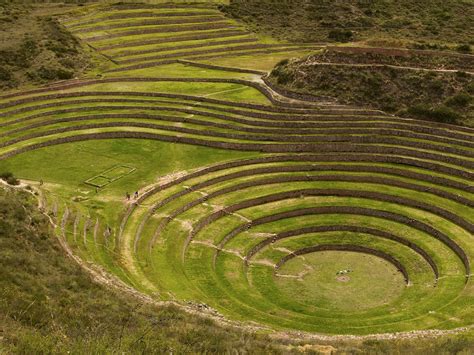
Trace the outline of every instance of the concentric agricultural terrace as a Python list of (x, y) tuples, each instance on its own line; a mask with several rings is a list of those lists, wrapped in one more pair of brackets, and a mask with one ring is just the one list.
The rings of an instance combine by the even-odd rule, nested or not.
[[(91, 140), (98, 142), (165, 142), (176, 149), (190, 145), (202, 150), (223, 152), (219, 159), (210, 157), (203, 165), (161, 175), (159, 162), (152, 166), (137, 166), (135, 161), (96, 174), (89, 182), (105, 189), (123, 174), (133, 180), (134, 174), (147, 169), (156, 171), (154, 180), (141, 187), (138, 201), (123, 203), (123, 188), (101, 214), (87, 209), (83, 203), (58, 198), (46, 181), (44, 205), (56, 219), (58, 231), (78, 256), (109, 271), (133, 287), (160, 300), (203, 302), (233, 320), (252, 321), (275, 328), (339, 334), (362, 334), (430, 329), (448, 329), (469, 325), (474, 318), (472, 270), (474, 221), (474, 129), (395, 117), (379, 112), (338, 105), (325, 100), (292, 100), (276, 93), (260, 80), (260, 70), (282, 58), (316, 47), (266, 42), (247, 32), (211, 7), (147, 6), (138, 9), (124, 5), (105, 10), (93, 5), (82, 17), (65, 20), (65, 26), (113, 62), (105, 76), (59, 83), (49, 87), (2, 96), (0, 101), (1, 123), (1, 159), (4, 164), (40, 152), (62, 152), (53, 146), (69, 147)], [(37, 164), (49, 164), (51, 169), (60, 169), (49, 161)], [(165, 159), (175, 159), (171, 152)]]

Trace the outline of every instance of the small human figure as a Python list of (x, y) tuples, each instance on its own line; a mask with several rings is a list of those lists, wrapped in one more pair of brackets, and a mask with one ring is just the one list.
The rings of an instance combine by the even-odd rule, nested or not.
[(134, 194), (134, 198), (137, 199), (138, 199), (139, 195), (139, 193), (137, 190)]
[(42, 179), (40, 179), (39, 184), (41, 186), (43, 186), (43, 182), (44, 183)]
[(95, 192), (98, 193), (99, 192), (99, 188), (97, 187), (96, 186)]
[(131, 196), (130, 195), (127, 191), (126, 195), (126, 199), (129, 201)]

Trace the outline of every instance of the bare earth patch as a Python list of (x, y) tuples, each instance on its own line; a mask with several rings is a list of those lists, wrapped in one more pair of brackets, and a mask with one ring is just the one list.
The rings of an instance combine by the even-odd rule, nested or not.
[(348, 282), (350, 281), (350, 277), (348, 276), (337, 276), (336, 279), (337, 281), (342, 282)]

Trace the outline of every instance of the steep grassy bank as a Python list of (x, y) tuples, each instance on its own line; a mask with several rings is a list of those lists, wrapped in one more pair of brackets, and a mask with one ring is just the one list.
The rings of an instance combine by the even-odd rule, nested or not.
[(65, 353), (71, 351), (75, 353), (133, 352), (213, 352), (224, 353), (236, 349), (248, 352), (278, 352), (281, 345), (271, 343), (265, 336), (256, 336), (234, 329), (224, 328), (207, 319), (187, 314), (172, 307), (157, 308), (142, 304), (92, 282), (89, 276), (74, 262), (66, 257), (56, 238), (52, 236), (48, 219), (36, 208), (36, 200), (28, 192), (18, 192), (1, 188), (0, 193), (0, 325), (0, 348), (8, 352), (37, 353)]
[(251, 28), (280, 38), (298, 41), (320, 41), (332, 40), (336, 41), (371, 40), (407, 41), (420, 46), (442, 46), (444, 42), (453, 44), (471, 42), (472, 38), (474, 9), (473, 1), (435, 1), (429, 0), (415, 1), (362, 1), (356, 0), (335, 2), (333, 1), (301, 0), (281, 1), (265, 0), (232, 0), (229, 5), (222, 8), (228, 14), (247, 23)]

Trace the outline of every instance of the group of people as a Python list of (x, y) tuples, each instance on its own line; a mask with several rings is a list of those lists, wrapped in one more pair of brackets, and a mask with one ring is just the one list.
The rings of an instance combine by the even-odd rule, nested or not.
[[(130, 193), (128, 192), (126, 192), (126, 197), (127, 201), (130, 201), (131, 197)], [(138, 200), (139, 194), (139, 192), (137, 191), (135, 191), (134, 196), (135, 201), (137, 198)]]
[[(135, 191), (133, 195), (133, 200), (134, 198), (136, 201), (139, 197), (139, 192), (137, 191)], [(126, 200), (129, 201), (132, 199), (132, 197), (130, 193), (128, 192), (126, 192)], [(96, 191), (97, 194), (99, 192), (99, 188), (97, 186)], [(40, 182), (40, 185), (42, 185), (42, 182)]]

